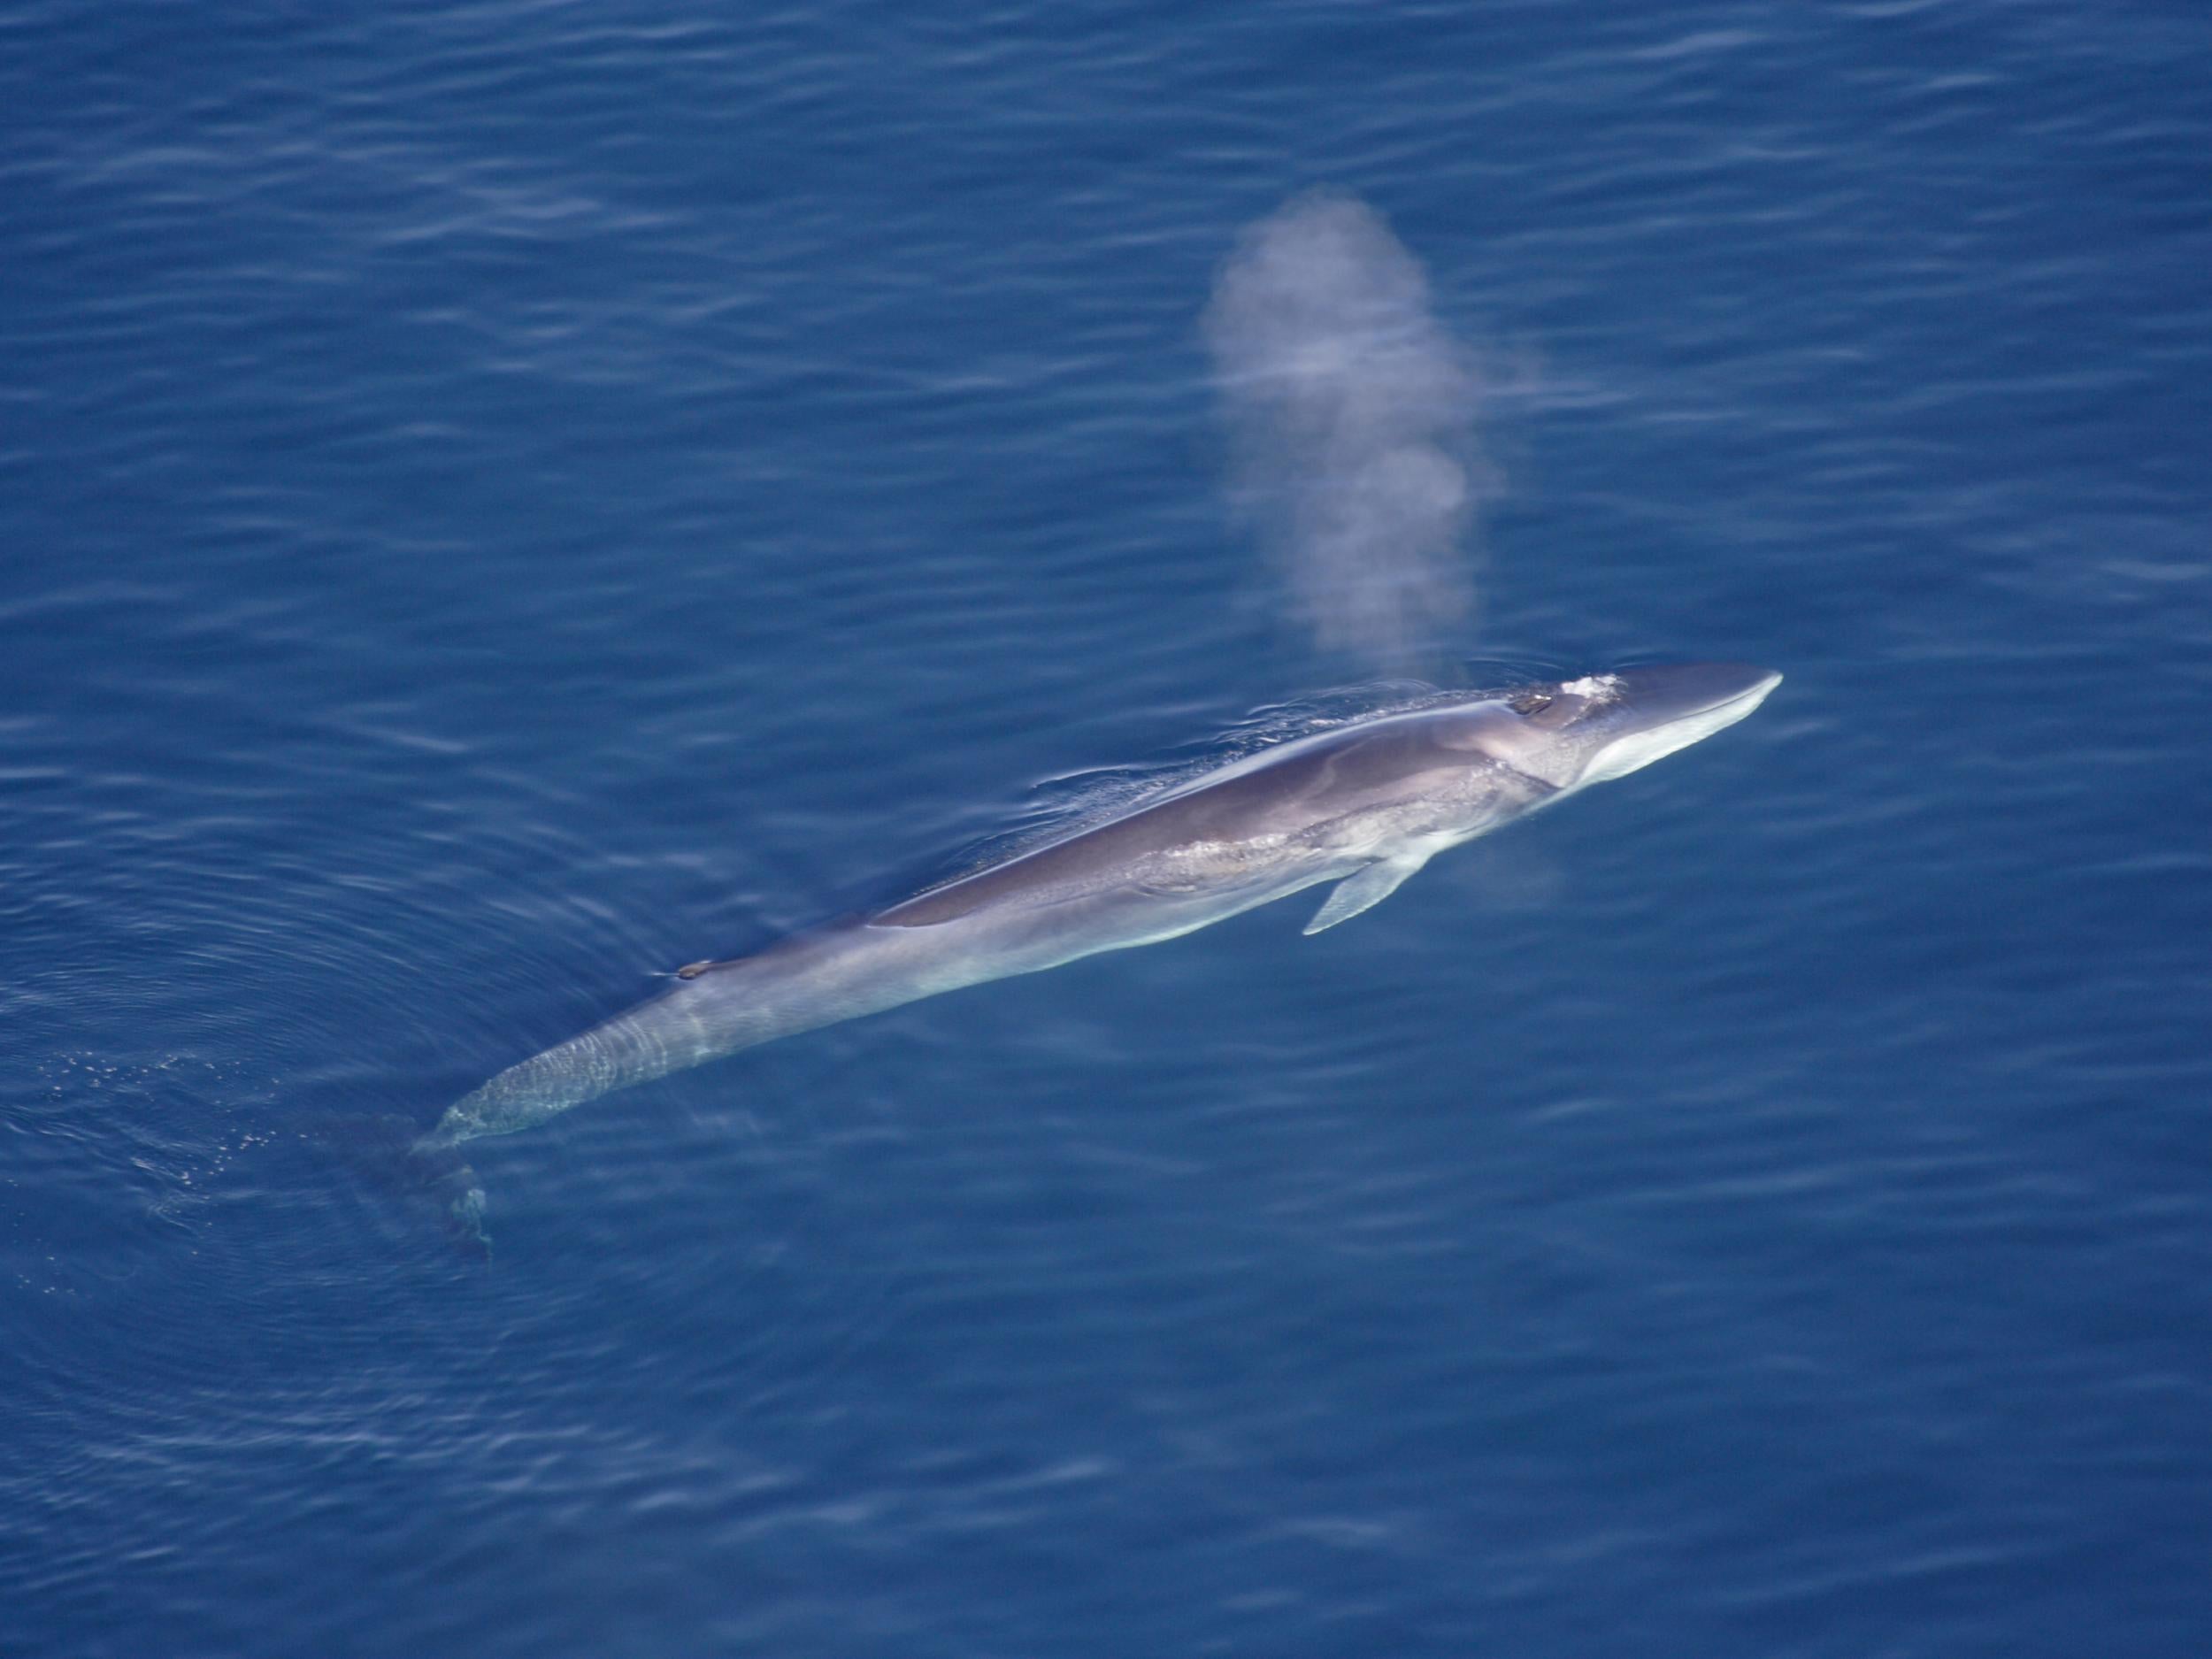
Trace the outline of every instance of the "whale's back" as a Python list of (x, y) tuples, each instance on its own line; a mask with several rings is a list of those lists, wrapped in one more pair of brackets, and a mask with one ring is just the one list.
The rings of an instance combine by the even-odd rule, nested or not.
[(1463, 772), (1478, 759), (1467, 731), (1478, 710), (1461, 706), (1390, 717), (1309, 737), (1243, 758), (1110, 819), (892, 906), (871, 919), (877, 926), (923, 927), (959, 920), (1000, 902), (1033, 903), (1051, 894), (1095, 889), (1124, 878), (1154, 855), (1205, 844), (1231, 849), (1298, 834), (1350, 811), (1420, 793), (1423, 780), (1440, 772)]

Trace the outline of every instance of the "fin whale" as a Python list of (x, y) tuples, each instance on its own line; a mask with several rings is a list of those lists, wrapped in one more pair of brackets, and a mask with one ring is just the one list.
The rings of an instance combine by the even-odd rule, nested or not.
[[(1323, 883), (1335, 886), (1304, 930), (1318, 933), (1379, 904), (1440, 851), (1487, 833), (1594, 783), (1623, 776), (1746, 718), (1781, 680), (1778, 672), (1738, 664), (1647, 666), (1479, 695), (1368, 718), (1261, 750), (1136, 803), (1119, 815), (930, 889), (877, 913), (786, 941), (749, 956), (686, 966), (665, 993), (501, 1072), (452, 1105), (417, 1149), (446, 1156), (469, 1140), (524, 1130), (598, 1096), (760, 1044), (978, 983), (1048, 969), (1099, 952), (1162, 942)], [(482, 1192), (472, 1186), (454, 1205), (469, 1225), (481, 1217)]]

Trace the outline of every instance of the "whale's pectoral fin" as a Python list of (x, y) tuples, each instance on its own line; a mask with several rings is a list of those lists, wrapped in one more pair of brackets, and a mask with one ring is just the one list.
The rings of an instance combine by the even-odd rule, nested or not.
[(1372, 864), (1340, 882), (1325, 902), (1302, 931), (1307, 936), (1317, 933), (1361, 913), (1383, 901), (1425, 864), (1425, 859), (1385, 860)]

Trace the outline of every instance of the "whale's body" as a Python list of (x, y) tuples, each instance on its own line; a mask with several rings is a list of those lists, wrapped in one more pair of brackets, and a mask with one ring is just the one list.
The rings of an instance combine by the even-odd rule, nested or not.
[(934, 888), (869, 917), (792, 939), (751, 956), (687, 967), (664, 994), (502, 1072), (452, 1106), (421, 1145), (430, 1150), (528, 1127), (590, 1099), (756, 1045), (974, 984), (1050, 968), (1094, 954), (1170, 940), (1324, 882), (1338, 885), (1305, 931), (1317, 933), (1379, 902), (1437, 852), (1488, 832), (1591, 784), (1630, 772), (1744, 718), (1778, 684), (1779, 675), (1730, 664), (1647, 668), (1455, 700), (1363, 720), (1260, 751), (1139, 803), (1120, 815)]

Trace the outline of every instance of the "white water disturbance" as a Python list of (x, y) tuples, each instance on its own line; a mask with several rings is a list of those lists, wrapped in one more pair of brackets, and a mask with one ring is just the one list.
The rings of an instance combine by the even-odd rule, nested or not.
[(1481, 387), (1471, 354), (1432, 315), (1424, 270), (1377, 213), (1353, 196), (1325, 190), (1300, 196), (1248, 230), (1221, 273), (1204, 319), (1223, 416), (1233, 443), (1237, 503), (1280, 565), (1297, 618), (1325, 649), (1351, 652), (1383, 672), (1411, 667), (1467, 619), (1473, 604), (1472, 541), (1484, 484), (1474, 437)]

